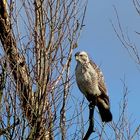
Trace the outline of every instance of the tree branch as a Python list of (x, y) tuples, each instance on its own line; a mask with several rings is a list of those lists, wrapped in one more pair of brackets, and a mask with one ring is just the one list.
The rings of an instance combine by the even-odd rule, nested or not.
[(48, 132), (43, 124), (43, 121), (46, 119), (42, 117), (40, 120), (37, 120), (37, 118), (40, 119), (37, 116), (36, 110), (38, 109), (40, 109), (35, 107), (35, 103), (36, 103), (34, 96), (33, 97), (32, 87), (29, 74), (27, 65), (25, 61), (25, 58), (20, 55), (17, 48), (16, 42), (11, 31), (10, 26), (6, 24), (4, 20), (0, 17), (0, 39), (2, 43), (3, 48), (6, 54), (10, 67), (12, 71), (12, 74), (14, 78), (15, 84), (16, 82), (16, 87), (18, 91), (18, 95), (20, 99), (21, 105), (25, 116), (29, 123), (31, 128), (37, 127), (37, 130), (34, 136), (35, 136), (37, 140), (38, 138), (39, 137), (47, 139), (48, 135)]
[(94, 131), (94, 110), (95, 106), (93, 106), (89, 105), (89, 127), (83, 139), (84, 140), (88, 140), (90, 136)]
[(10, 126), (4, 129), (0, 129), (0, 136), (4, 134), (8, 131), (11, 130), (11, 129), (16, 127), (20, 122), (19, 118), (17, 121)]

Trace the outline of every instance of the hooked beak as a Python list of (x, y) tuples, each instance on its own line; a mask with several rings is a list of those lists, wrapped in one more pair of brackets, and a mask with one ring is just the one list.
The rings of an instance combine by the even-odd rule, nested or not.
[(78, 60), (80, 52), (77, 52), (75, 55), (75, 59)]

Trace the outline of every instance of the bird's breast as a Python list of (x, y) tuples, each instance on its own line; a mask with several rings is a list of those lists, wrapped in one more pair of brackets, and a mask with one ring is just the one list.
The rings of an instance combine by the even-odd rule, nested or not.
[(79, 81), (83, 82), (92, 83), (96, 78), (96, 73), (94, 69), (89, 67), (85, 67), (77, 66), (76, 71), (76, 79)]
[(98, 88), (97, 74), (94, 69), (89, 67), (86, 69), (87, 68), (77, 67), (75, 73), (76, 71), (76, 80), (80, 90), (85, 94), (87, 93), (94, 94), (98, 94), (99, 91)]

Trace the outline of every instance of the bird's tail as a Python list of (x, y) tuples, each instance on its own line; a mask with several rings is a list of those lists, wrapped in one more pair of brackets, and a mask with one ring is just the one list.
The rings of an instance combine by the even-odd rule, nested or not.
[(106, 102), (107, 101), (102, 98), (98, 97), (97, 101), (97, 105), (101, 118), (103, 122), (107, 122), (112, 121), (112, 114), (110, 110), (109, 104), (110, 103)]

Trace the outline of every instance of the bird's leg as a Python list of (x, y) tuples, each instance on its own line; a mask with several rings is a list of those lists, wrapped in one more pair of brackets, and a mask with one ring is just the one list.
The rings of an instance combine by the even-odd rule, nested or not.
[(91, 97), (92, 99), (93, 100), (89, 99), (88, 102), (89, 100), (89, 108), (94, 108), (97, 104), (97, 100), (98, 96), (96, 95), (95, 95)]

